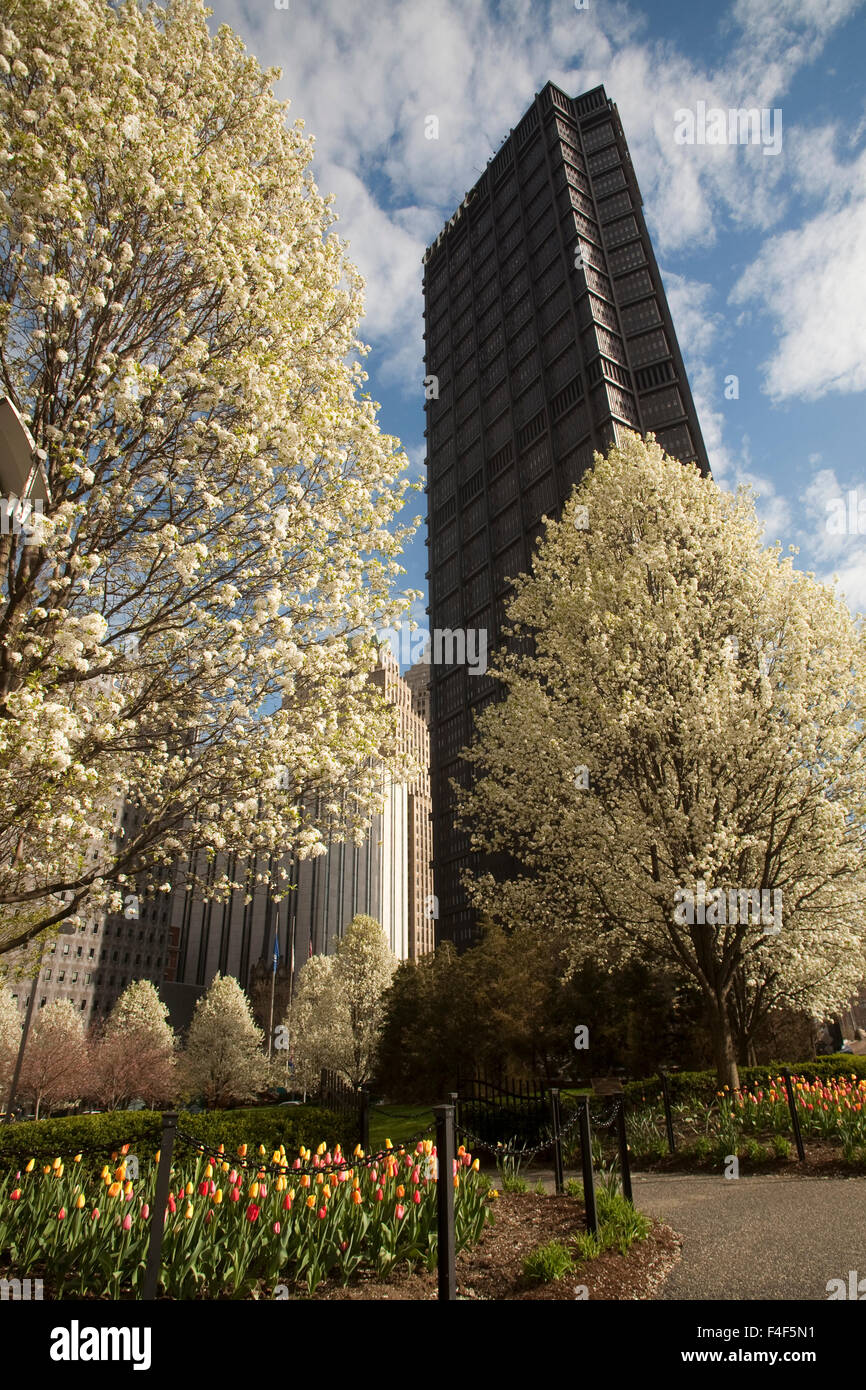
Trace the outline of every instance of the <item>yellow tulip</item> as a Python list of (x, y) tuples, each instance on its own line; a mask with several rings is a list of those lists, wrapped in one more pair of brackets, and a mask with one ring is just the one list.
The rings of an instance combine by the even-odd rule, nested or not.
[(255, 1181), (250, 1185), (249, 1194), (251, 1200), (255, 1201), (258, 1195), (259, 1189), (259, 1183)]
[(125, 1161), (119, 1164), (114, 1173), (115, 1180), (122, 1181), (126, 1176), (126, 1164)]
[(258, 1150), (259, 1155), (263, 1156), (266, 1152), (264, 1145), (260, 1143)]
[(184, 1214), (185, 1218), (188, 1219), (192, 1218), (194, 1211), (193, 1204), (190, 1202), (188, 1202)]
[(241, 1144), (238, 1148), (238, 1155), (242, 1158), (246, 1157), (247, 1151), (247, 1144)]
[(116, 1181), (111, 1183), (108, 1189), (108, 1194), (110, 1197), (114, 1197), (118, 1196), (121, 1190), (121, 1184)]
[(26, 1166), (25, 1172), (29, 1173), (33, 1171), (35, 1164), (35, 1159), (31, 1157), (31, 1159)]
[(385, 1142), (385, 1150), (391, 1150), (393, 1146), (391, 1140), (386, 1137)]
[(306, 1204), (308, 1208), (315, 1208), (316, 1204), (316, 1199), (314, 1195), (310, 1195), (306, 1200)]
[(154, 1161), (158, 1164), (160, 1160), (161, 1152), (160, 1150), (156, 1151)]
[(327, 1151), (327, 1147), (324, 1141), (317, 1147), (317, 1155), (321, 1155)]
[(209, 1162), (206, 1166), (204, 1173), (204, 1177), (207, 1179), (213, 1178), (213, 1168), (211, 1163)]
[(331, 1194), (331, 1190), (330, 1185), (326, 1183), (323, 1188), (323, 1196), (326, 1198), (330, 1198)]
[(194, 1186), (191, 1181), (186, 1184), (185, 1193), (188, 1197), (192, 1195), (194, 1191)]
[(222, 1204), (223, 1198), (223, 1192), (221, 1188), (217, 1188), (213, 1195), (213, 1200), (216, 1205)]
[(133, 1191), (133, 1185), (131, 1180), (127, 1180), (124, 1184), (123, 1190), (125, 1194), (132, 1193)]
[(280, 1161), (280, 1154), (279, 1150), (274, 1150), (272, 1157), (272, 1165), (279, 1165)]
[(85, 1196), (81, 1192), (76, 1199), (76, 1207), (81, 1210), (85, 1204)]
[(82, 1153), (78, 1153), (80, 1154), (75, 1155), (73, 1161), (76, 1163), (80, 1162), (82, 1157)]
[(276, 1187), (276, 1191), (281, 1192), (285, 1191), (287, 1187), (287, 1179), (284, 1175), (277, 1176), (275, 1187)]
[(59, 1169), (62, 1165), (62, 1161), (60, 1157), (56, 1157), (53, 1163), (53, 1166), (55, 1170)]
[(225, 1172), (229, 1172), (229, 1164), (224, 1161), (221, 1164), (221, 1171)]
[(63, 1174), (64, 1170), (64, 1166), (62, 1163), (54, 1169), (54, 1176), (59, 1179)]
[(43, 1169), (44, 1176), (51, 1173), (52, 1169), (50, 1165), (46, 1165)]

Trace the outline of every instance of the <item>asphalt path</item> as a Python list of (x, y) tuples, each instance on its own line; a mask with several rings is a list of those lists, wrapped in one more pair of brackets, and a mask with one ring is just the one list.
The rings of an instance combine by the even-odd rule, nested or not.
[(828, 1281), (842, 1278), (848, 1290), (852, 1270), (863, 1283), (859, 1298), (866, 1301), (866, 1178), (762, 1176), (749, 1175), (730, 1180), (722, 1176), (635, 1173), (633, 1177), (634, 1205), (670, 1225), (682, 1238), (682, 1256), (658, 1296), (664, 1300), (828, 1300)]

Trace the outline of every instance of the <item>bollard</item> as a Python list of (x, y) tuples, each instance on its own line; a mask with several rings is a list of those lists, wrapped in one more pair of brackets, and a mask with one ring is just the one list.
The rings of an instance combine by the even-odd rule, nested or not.
[(598, 1228), (592, 1160), (590, 1113), (590, 1098), (586, 1096), (580, 1098), (579, 1122), (584, 1195), (587, 1229), (591, 1234), (597, 1234)]
[(626, 1200), (633, 1203), (630, 1169), (630, 1165), (625, 1116), (625, 1095), (619, 1097), (619, 1106), (616, 1116), (616, 1121), (619, 1149), (622, 1190)]
[(437, 1164), (437, 1224), (438, 1238), (437, 1255), (438, 1277), (438, 1297), (440, 1301), (457, 1301), (456, 1278), (456, 1255), (453, 1175), (456, 1152), (453, 1104), (434, 1107), (436, 1126)]
[(658, 1074), (661, 1082), (662, 1088), (669, 1151), (672, 1155), (675, 1151), (675, 1140), (673, 1126), (668, 1079), (665, 1073), (660, 1070)]
[(560, 1093), (559, 1088), (549, 1088), (549, 1093), (552, 1130), (554, 1137), (554, 1167), (555, 1189), (556, 1195), (562, 1195), (564, 1191), (564, 1175), (561, 1128)]
[(162, 1117), (163, 1128), (153, 1210), (150, 1217), (151, 1223), (150, 1238), (141, 1299), (148, 1301), (155, 1300), (160, 1267), (166, 1210), (169, 1190), (173, 1149), (178, 1117), (177, 1112), (165, 1112)]
[(786, 1090), (793, 1131), (799, 1160), (801, 1162), (805, 1161), (805, 1154), (800, 1126), (799, 1117), (797, 1111), (790, 1072), (789, 1068), (782, 1068), (782, 1074), (785, 1081)]

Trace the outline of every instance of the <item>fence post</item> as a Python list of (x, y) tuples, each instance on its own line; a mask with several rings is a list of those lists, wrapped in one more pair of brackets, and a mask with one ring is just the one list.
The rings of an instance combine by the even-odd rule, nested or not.
[(668, 1080), (667, 1076), (664, 1071), (660, 1070), (658, 1074), (661, 1081), (669, 1152), (672, 1154), (675, 1152), (675, 1141), (672, 1118)]
[(437, 1224), (438, 1238), (437, 1255), (439, 1300), (456, 1301), (456, 1257), (453, 1174), (456, 1154), (453, 1105), (435, 1106), (437, 1161)]
[(362, 1085), (359, 1089), (359, 1128), (360, 1134), (359, 1143), (365, 1154), (369, 1152), (370, 1146), (370, 1095), (368, 1087)]
[(592, 1161), (592, 1143), (590, 1119), (590, 1097), (580, 1097), (579, 1122), (585, 1210), (588, 1231), (593, 1234), (597, 1233), (598, 1227)]
[(787, 1097), (799, 1162), (805, 1162), (805, 1156), (799, 1118), (797, 1111), (790, 1072), (789, 1068), (782, 1068), (782, 1072), (785, 1082)]
[(454, 1107), (454, 1116), (455, 1132), (460, 1123), (459, 1095), (459, 1091), (450, 1091), (448, 1097), (448, 1103)]
[(616, 1116), (616, 1124), (618, 1137), (622, 1186), (623, 1194), (626, 1200), (633, 1203), (625, 1113), (625, 1096), (621, 1095), (618, 1102), (619, 1106)]
[(562, 1195), (564, 1191), (564, 1177), (561, 1126), (560, 1095), (559, 1088), (550, 1088), (548, 1092), (554, 1141), (554, 1174), (556, 1195)]
[(141, 1300), (151, 1301), (155, 1300), (160, 1267), (174, 1143), (178, 1117), (177, 1112), (164, 1112), (162, 1119), (162, 1135), (153, 1209), (151, 1213), (151, 1230)]

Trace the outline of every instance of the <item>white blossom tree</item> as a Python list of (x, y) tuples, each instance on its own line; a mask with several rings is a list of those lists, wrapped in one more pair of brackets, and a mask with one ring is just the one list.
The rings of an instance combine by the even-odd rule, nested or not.
[(184, 1054), (180, 1064), (184, 1081), (194, 1094), (202, 1096), (208, 1108), (217, 1108), (239, 1103), (252, 1098), (266, 1082), (268, 1073), (267, 1059), (262, 1050), (263, 1031), (254, 1023), (249, 1002), (236, 978), (217, 975), (204, 996), (198, 1001), (188, 1035)]
[(176, 1087), (175, 1064), (175, 1037), (167, 1021), (168, 1011), (150, 980), (136, 980), (127, 985), (102, 1027), (94, 1030), (87, 1043), (87, 1094), (107, 1109), (113, 1109), (140, 1097), (151, 1106), (166, 1103), (174, 1098)]
[(349, 923), (333, 957), (317, 956), (309, 960), (300, 972), (297, 994), (288, 1019), (294, 1046), (296, 1074), (306, 1089), (312, 1089), (323, 1067), (337, 1071), (354, 1088), (365, 1084), (371, 1079), (384, 1018), (384, 999), (398, 964), (380, 924), (373, 918), (360, 913)]
[[(374, 634), (397, 621), (414, 594), (394, 596), (399, 551), (409, 530), (394, 523), (408, 487), (399, 442), (380, 433), (359, 358), (363, 283), (332, 229), (334, 217), (310, 174), (312, 143), (272, 94), (275, 70), (262, 71), (227, 26), (210, 36), (201, 0), (169, 0), (164, 8), (134, 0), (7, 0), (0, 24), (0, 384), (29, 426), (51, 493), (39, 526), (0, 538), (0, 907), (4, 907), (1, 951), (21, 945), (46, 927), (103, 904), (119, 911), (127, 892), (169, 891), (169, 864), (191, 837), (204, 852), (321, 853), (327, 832), (362, 839), (381, 796), (381, 761), (401, 767), (393, 713), (367, 678), (376, 661)], [(118, 796), (139, 807), (140, 823), (128, 832), (116, 820)], [(225, 874), (201, 891), (227, 891)]]
[(21, 1037), (21, 1017), (17, 1003), (6, 983), (0, 980), (0, 1095), (5, 1103), (8, 1087), (12, 1077)]
[(866, 671), (862, 633), (842, 600), (762, 540), (749, 493), (731, 494), (665, 454), (655, 441), (630, 435), (592, 468), (540, 545), (531, 575), (518, 579), (508, 613), (515, 632), (532, 640), (497, 660), (505, 698), (480, 715), (478, 745), (467, 754), (479, 779), (461, 798), (462, 815), (476, 848), (502, 855), (505, 868), (468, 885), (477, 904), (502, 921), (532, 921), (569, 934), (575, 955), (614, 960), (635, 951), (697, 981), (706, 1002), (720, 1084), (738, 1085), (732, 1018), (735, 988), (747, 1037), (771, 1008), (789, 1004), (825, 1015), (848, 1000), (865, 974), (863, 931)]

